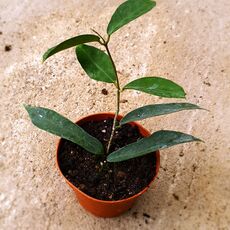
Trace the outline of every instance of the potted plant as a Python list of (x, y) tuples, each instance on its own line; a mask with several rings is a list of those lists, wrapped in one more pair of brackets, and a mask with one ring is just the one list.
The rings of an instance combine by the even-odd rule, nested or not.
[[(119, 215), (131, 207), (136, 198), (145, 192), (158, 173), (160, 161), (159, 149), (163, 149), (172, 146), (183, 143), (201, 140), (193, 136), (180, 132), (167, 130), (161, 130), (151, 134), (135, 121), (185, 110), (202, 109), (198, 106), (190, 103), (173, 103), (148, 105), (135, 109), (124, 116), (120, 116), (120, 97), (122, 92), (128, 90), (136, 90), (153, 95), (168, 98), (185, 98), (185, 92), (182, 87), (174, 82), (162, 77), (143, 77), (130, 82), (124, 86), (120, 85), (116, 67), (109, 49), (109, 42), (113, 33), (123, 26), (154, 8), (156, 3), (150, 0), (127, 0), (117, 8), (108, 25), (106, 38), (102, 37), (97, 31), (93, 30), (94, 34), (84, 34), (69, 39), (49, 49), (43, 56), (43, 61), (56, 53), (71, 47), (76, 47), (77, 59), (89, 77), (95, 80), (113, 84), (116, 89), (116, 112), (95, 114), (82, 118), (74, 123), (56, 112), (47, 108), (24, 105), (33, 123), (39, 128), (61, 137), (57, 149), (57, 166), (67, 182), (74, 191), (83, 207), (95, 215), (105, 217), (111, 217)], [(85, 45), (91, 42), (98, 42), (106, 52), (93, 46)]]

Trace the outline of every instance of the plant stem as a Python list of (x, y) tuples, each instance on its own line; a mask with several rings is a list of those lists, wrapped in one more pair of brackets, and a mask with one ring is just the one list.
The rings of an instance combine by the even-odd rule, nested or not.
[(105, 45), (103, 44), (108, 43), (108, 41), (104, 41), (106, 40), (95, 30), (91, 28), (92, 31), (99, 36), (102, 40), (102, 42), (100, 41), (98, 42), (102, 45)]
[(117, 90), (116, 97), (116, 110), (113, 122), (112, 130), (109, 141), (107, 146), (106, 153), (108, 154), (110, 149), (113, 138), (115, 133), (116, 127), (117, 116), (118, 116), (120, 109), (120, 94), (121, 92), (119, 80), (117, 73), (116, 67), (111, 55), (111, 54), (108, 47), (109, 38), (111, 37), (108, 37), (107, 41), (104, 45), (109, 56), (111, 60), (116, 76), (116, 86)]
[(116, 110), (113, 122), (112, 129), (109, 141), (106, 149), (106, 153), (108, 154), (110, 149), (113, 138), (115, 133), (116, 127), (116, 123), (117, 119), (120, 109), (120, 98), (121, 90), (119, 80), (117, 73), (116, 67), (112, 57), (110, 51), (108, 47), (108, 44), (110, 40), (110, 34), (107, 39), (106, 41), (98, 32), (93, 29), (90, 29), (99, 36), (102, 40), (102, 43), (100, 40), (99, 43), (105, 47), (109, 57), (112, 63), (113, 68), (115, 73), (116, 78), (116, 82), (115, 85), (117, 89), (116, 98)]
[(116, 111), (113, 122), (112, 130), (109, 141), (107, 147), (106, 152), (108, 155), (111, 146), (112, 140), (114, 136), (116, 128), (117, 117), (119, 113), (120, 109), (120, 91), (117, 87), (117, 93), (116, 97), (117, 95), (116, 99), (117, 97), (116, 102)]

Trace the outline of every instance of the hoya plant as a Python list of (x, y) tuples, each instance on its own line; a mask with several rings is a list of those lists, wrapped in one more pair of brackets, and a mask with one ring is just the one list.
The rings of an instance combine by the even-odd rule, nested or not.
[[(127, 160), (132, 158), (139, 157), (157, 150), (167, 148), (178, 144), (195, 141), (202, 141), (191, 135), (180, 132), (168, 130), (161, 130), (153, 133), (148, 137), (143, 138), (134, 143), (128, 145), (113, 152), (110, 152), (110, 147), (113, 140), (114, 134), (117, 128), (127, 123), (148, 118), (185, 110), (202, 109), (198, 106), (190, 103), (175, 103), (153, 104), (138, 108), (128, 113), (118, 122), (117, 117), (120, 111), (120, 97), (123, 92), (129, 90), (135, 90), (164, 98), (185, 98), (185, 92), (183, 88), (174, 82), (159, 76), (144, 76), (128, 83), (123, 86), (120, 83), (116, 67), (109, 48), (109, 43), (113, 34), (125, 25), (146, 13), (156, 6), (156, 2), (149, 0), (128, 0), (119, 6), (114, 13), (107, 27), (107, 36), (103, 38), (97, 31), (93, 30), (94, 34), (85, 34), (73, 37), (47, 50), (43, 56), (43, 62), (53, 55), (68, 48), (75, 47), (77, 59), (84, 70), (89, 77), (97, 81), (105, 82), (109, 84), (113, 84), (116, 91), (116, 109), (110, 137), (106, 146), (103, 146), (101, 142), (89, 134), (76, 124), (54, 111), (47, 108), (24, 105), (34, 125), (39, 128), (73, 142), (80, 146), (92, 154), (106, 154), (108, 162), (118, 162)], [(105, 49), (101, 50), (87, 43), (95, 42), (101, 45)]]

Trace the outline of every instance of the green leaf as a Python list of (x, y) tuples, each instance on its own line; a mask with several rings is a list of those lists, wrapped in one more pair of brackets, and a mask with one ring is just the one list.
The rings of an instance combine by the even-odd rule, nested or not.
[(99, 42), (100, 40), (100, 38), (98, 36), (89, 34), (85, 34), (87, 35), (82, 35), (71, 38), (49, 49), (44, 53), (43, 58), (43, 62), (48, 58), (53, 55), (59, 52), (69, 48), (74, 47), (77, 45), (90, 42)]
[(190, 135), (183, 133), (174, 131), (162, 130), (163, 131), (158, 131), (154, 133), (150, 136), (146, 138), (144, 138), (136, 142), (119, 149), (117, 151), (113, 152), (107, 157), (107, 161), (110, 162), (118, 162), (142, 156), (149, 153), (153, 152), (157, 150), (166, 148), (183, 143), (195, 141), (203, 141), (199, 139)]
[(108, 55), (104, 52), (103, 51), (92, 46), (84, 45), (78, 45), (76, 49), (76, 53), (78, 60), (80, 63), (82, 67), (88, 75), (89, 77), (95, 80), (110, 83), (115, 83), (116, 81), (116, 74), (113, 67), (112, 63)]
[(132, 111), (123, 117), (120, 123), (122, 125), (129, 122), (146, 119), (147, 118), (161, 115), (173, 113), (178, 112), (184, 110), (202, 109), (202, 108), (194, 104), (186, 103), (167, 103), (165, 104), (156, 104), (144, 106), (136, 109)]
[(159, 77), (144, 77), (139, 79), (138, 79), (131, 82), (126, 85), (123, 89), (123, 90), (128, 89), (132, 89), (144, 92), (150, 94), (162, 97), (171, 98), (185, 98), (185, 93), (182, 87), (172, 81)]
[(33, 124), (39, 128), (48, 132), (56, 135), (68, 140), (77, 144), (88, 151), (94, 154), (103, 154), (104, 152), (103, 146), (97, 139), (93, 137), (85, 131), (80, 127), (66, 118), (54, 111), (46, 108), (38, 107), (33, 107), (29, 105), (24, 105), (24, 106), (28, 113), (30, 117)]
[(140, 16), (146, 13), (156, 6), (156, 2), (155, 1), (147, 0), (129, 0), (125, 2), (118, 7), (112, 16), (112, 17), (107, 28), (107, 34), (110, 35), (116, 31), (123, 26), (134, 20)]

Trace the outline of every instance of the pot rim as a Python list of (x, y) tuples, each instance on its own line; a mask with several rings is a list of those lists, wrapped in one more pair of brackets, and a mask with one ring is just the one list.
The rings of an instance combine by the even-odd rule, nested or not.
[[(154, 176), (147, 186), (138, 193), (130, 197), (119, 200), (110, 201), (106, 200), (102, 200), (92, 197), (87, 194), (83, 192), (69, 181), (63, 174), (59, 166), (58, 156), (60, 145), (62, 138), (61, 138), (57, 141), (56, 156), (56, 163), (59, 173), (63, 176), (65, 180), (70, 186), (71, 187), (75, 189), (80, 193), (88, 198), (97, 202), (107, 204), (122, 203), (122, 202), (134, 199), (138, 197), (147, 191), (150, 186), (157, 176), (160, 166), (160, 154), (159, 150), (155, 151), (156, 155), (156, 163), (155, 174)], [(87, 118), (87, 117), (105, 115), (114, 115), (114, 113), (110, 112), (101, 112), (99, 113), (95, 113), (80, 117), (76, 122), (78, 122)], [(143, 126), (136, 122), (130, 122), (131, 124), (135, 124), (135, 125), (149, 133), (149, 135), (150, 135), (149, 131), (144, 128)], [(121, 119), (123, 116), (119, 114), (117, 119)]]

